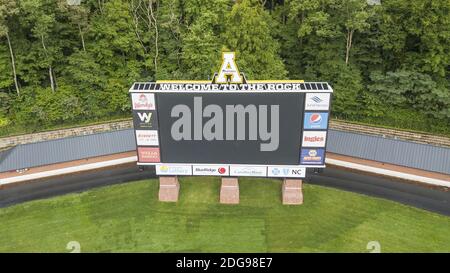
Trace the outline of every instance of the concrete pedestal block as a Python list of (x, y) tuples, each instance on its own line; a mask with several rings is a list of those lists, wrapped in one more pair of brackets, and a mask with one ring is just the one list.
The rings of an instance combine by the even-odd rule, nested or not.
[(180, 185), (178, 181), (178, 180), (177, 176), (161, 176), (159, 179), (160, 184), (159, 193), (159, 201), (170, 202), (176, 202), (178, 201)]
[(228, 178), (222, 178), (222, 181), (220, 193), (220, 203), (225, 204), (239, 204), (239, 189), (238, 178), (232, 178), (226, 177)]
[(302, 183), (302, 179), (284, 179), (282, 187), (282, 200), (283, 204), (288, 205), (298, 205), (303, 203)]

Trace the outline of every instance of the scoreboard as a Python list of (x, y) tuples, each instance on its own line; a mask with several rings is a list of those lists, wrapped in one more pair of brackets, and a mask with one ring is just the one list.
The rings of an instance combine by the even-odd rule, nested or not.
[(304, 177), (306, 168), (325, 168), (327, 134), (331, 99), (333, 90), (329, 84), (324, 82), (280, 81), (249, 81), (237, 84), (231, 83), (220, 84), (203, 81), (160, 81), (134, 83), (130, 90), (138, 159), (138, 165), (155, 165), (157, 175), (203, 175), (236, 176), (293, 177)]

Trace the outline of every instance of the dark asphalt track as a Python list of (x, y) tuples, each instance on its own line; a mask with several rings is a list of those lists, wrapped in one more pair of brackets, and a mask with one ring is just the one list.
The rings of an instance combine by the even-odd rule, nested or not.
[[(328, 167), (320, 174), (308, 173), (308, 178), (304, 180), (308, 183), (332, 187), (348, 191), (355, 192), (367, 195), (391, 200), (412, 206), (450, 216), (450, 192), (446, 192), (417, 185), (401, 182), (387, 178), (372, 176), (364, 174), (355, 173), (330, 167)], [(69, 193), (80, 192), (97, 187), (122, 183), (144, 179), (155, 176), (154, 171), (150, 168), (140, 172), (136, 165), (132, 164), (94, 172), (77, 174), (37, 181), (30, 183), (11, 186), (0, 190), (0, 207), (5, 207), (32, 200), (47, 198)]]

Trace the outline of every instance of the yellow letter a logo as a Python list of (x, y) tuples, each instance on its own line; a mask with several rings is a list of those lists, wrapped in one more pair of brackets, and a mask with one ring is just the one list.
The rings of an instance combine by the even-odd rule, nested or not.
[(223, 60), (219, 73), (216, 80), (216, 83), (227, 83), (227, 76), (230, 76), (230, 83), (242, 83), (243, 81), (242, 77), (239, 72), (239, 71), (235, 62), (235, 53), (233, 52), (223, 52), (222, 56)]

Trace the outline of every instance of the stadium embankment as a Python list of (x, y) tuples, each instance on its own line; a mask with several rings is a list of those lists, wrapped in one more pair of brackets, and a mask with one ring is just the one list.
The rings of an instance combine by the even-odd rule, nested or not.
[[(127, 129), (133, 128), (133, 124), (131, 119), (122, 120), (87, 126), (78, 127), (44, 132), (6, 137), (0, 138), (0, 150), (18, 145), (63, 138), (76, 136), (80, 136), (111, 131)], [(369, 135), (373, 135), (395, 139), (399, 139), (419, 143), (445, 147), (450, 147), (450, 137), (439, 136), (423, 133), (389, 129), (351, 123), (334, 119), (330, 120), (329, 129), (360, 133)]]

